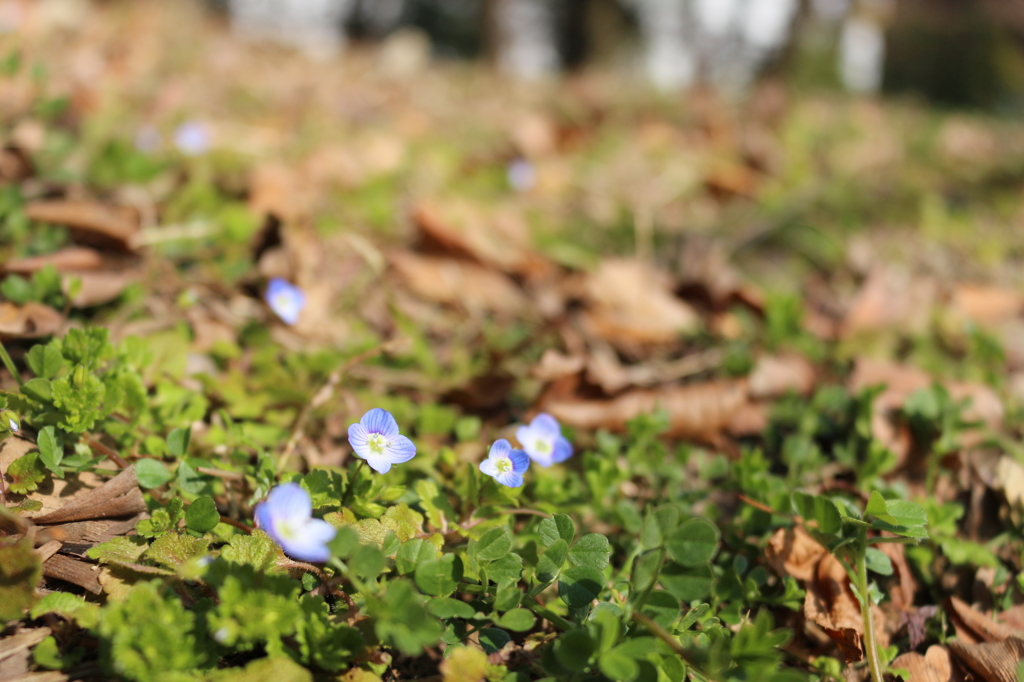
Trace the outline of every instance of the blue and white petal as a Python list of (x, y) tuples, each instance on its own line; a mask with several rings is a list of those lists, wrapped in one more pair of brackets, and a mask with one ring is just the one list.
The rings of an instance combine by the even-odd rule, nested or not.
[(399, 428), (397, 423), (393, 416), (387, 411), (381, 408), (373, 408), (363, 416), (360, 422), (368, 432), (380, 434), (389, 437), (397, 436), (399, 433)]
[(494, 477), (499, 483), (508, 487), (517, 488), (522, 486), (524, 482), (522, 474), (514, 471), (509, 471), (500, 473)]
[(412, 459), (416, 454), (416, 448), (413, 442), (408, 437), (401, 435), (396, 435), (389, 440), (386, 450), (388, 457), (392, 464), (404, 463)]

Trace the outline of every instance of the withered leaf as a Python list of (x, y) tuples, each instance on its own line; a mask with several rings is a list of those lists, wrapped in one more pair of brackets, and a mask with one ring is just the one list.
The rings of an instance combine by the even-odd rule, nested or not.
[(58, 579), (76, 585), (97, 595), (103, 591), (99, 580), (98, 568), (93, 564), (58, 553), (51, 556), (43, 564), (43, 574), (48, 578)]
[(968, 643), (955, 639), (949, 640), (948, 645), (953, 654), (971, 670), (987, 682), (1018, 682), (1017, 669), (1024, 657), (1024, 639), (1015, 636), (999, 641)]
[[(850, 588), (849, 578), (842, 564), (832, 554), (825, 554), (818, 563), (815, 578), (805, 584), (806, 592), (804, 608), (805, 617), (820, 626), (840, 648), (848, 661), (858, 661), (863, 657), (863, 636), (864, 632), (859, 603)], [(884, 626), (884, 617), (878, 608), (872, 604), (872, 614), (875, 624), (875, 636), (879, 646), (887, 647), (889, 638)]]
[(948, 649), (938, 645), (932, 645), (923, 656), (916, 652), (911, 652), (900, 655), (892, 663), (892, 667), (906, 669), (910, 674), (908, 682), (960, 682), (964, 678), (953, 664)]
[(958, 636), (962, 642), (969, 644), (980, 642), (996, 642), (1004, 640), (1017, 634), (1012, 628), (997, 622), (974, 608), (959, 598), (952, 596), (946, 602), (946, 607)]
[(25, 338), (38, 338), (52, 335), (60, 331), (64, 323), (64, 318), (57, 310), (36, 302), (29, 302), (20, 306), (6, 301), (0, 303), (0, 338), (10, 339)]
[(424, 299), (440, 303), (463, 305), (471, 310), (516, 313), (526, 309), (527, 301), (521, 290), (506, 276), (470, 261), (419, 255), (405, 251), (395, 251), (390, 254), (391, 264), (412, 292)]
[(59, 509), (31, 518), (36, 524), (52, 524), (91, 519), (133, 515), (147, 510), (138, 484), (134, 466), (130, 466), (102, 486), (76, 495), (65, 505)]
[(25, 207), (25, 214), (33, 220), (64, 225), (70, 228), (77, 241), (125, 251), (131, 251), (131, 240), (139, 229), (138, 216), (134, 210), (85, 200), (42, 200), (28, 203)]
[(810, 536), (801, 525), (794, 528), (777, 530), (769, 540), (766, 551), (767, 560), (780, 575), (789, 575), (801, 581), (811, 581), (816, 575), (818, 563), (828, 550)]

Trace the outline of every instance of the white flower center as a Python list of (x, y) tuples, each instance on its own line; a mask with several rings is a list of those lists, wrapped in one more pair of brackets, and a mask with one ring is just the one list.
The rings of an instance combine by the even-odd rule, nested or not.
[(291, 541), (298, 539), (301, 534), (301, 530), (304, 525), (302, 521), (298, 521), (293, 519), (281, 519), (275, 525), (275, 530), (282, 539)]
[(534, 448), (537, 452), (543, 454), (549, 453), (552, 449), (552, 444), (548, 440), (542, 439), (536, 439)]
[(513, 464), (510, 458), (503, 457), (496, 459), (495, 466), (495, 470), (499, 473), (506, 473), (513, 470)]
[(381, 434), (371, 434), (367, 441), (367, 445), (373, 455), (380, 455), (384, 454), (388, 444), (387, 438)]

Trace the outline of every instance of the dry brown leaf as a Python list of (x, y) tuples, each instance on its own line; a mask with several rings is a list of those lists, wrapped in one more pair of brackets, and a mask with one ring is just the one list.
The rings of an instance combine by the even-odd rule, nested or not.
[(807, 582), (804, 610), (806, 618), (823, 628), (830, 637), (841, 649), (847, 661), (861, 660), (863, 656), (862, 644), (863, 630), (859, 604), (849, 587), (849, 579), (841, 563), (832, 554), (825, 554), (818, 563), (813, 580)]
[(539, 362), (531, 370), (531, 375), (535, 378), (545, 382), (552, 381), (571, 375), (577, 374), (584, 369), (586, 361), (583, 357), (576, 355), (565, 355), (554, 349), (549, 348), (544, 351)]
[(99, 569), (96, 565), (61, 554), (54, 554), (42, 564), (44, 577), (58, 579), (79, 586), (95, 594), (101, 593), (103, 588), (99, 581)]
[(954, 290), (951, 303), (954, 309), (973, 321), (979, 323), (993, 323), (1017, 317), (1024, 309), (1024, 296), (1018, 291), (1001, 287), (966, 284), (959, 284)]
[(100, 487), (85, 491), (75, 495), (63, 506), (59, 509), (29, 516), (35, 524), (53, 524), (100, 518), (133, 515), (147, 510), (139, 488), (134, 466), (130, 466)]
[(503, 313), (518, 313), (527, 309), (527, 301), (521, 290), (507, 276), (469, 261), (419, 255), (405, 251), (392, 251), (389, 257), (391, 264), (411, 291), (421, 298), (440, 303), (461, 305), (473, 311), (482, 311), (486, 310)]
[(104, 255), (100, 251), (88, 247), (70, 246), (49, 254), (20, 259), (11, 260), (2, 265), (5, 272), (21, 274), (31, 274), (49, 265), (55, 267), (59, 272), (70, 271), (84, 271), (100, 269), (104, 267), (107, 262)]
[(747, 403), (747, 388), (745, 380), (711, 382), (656, 390), (634, 390), (608, 400), (554, 400), (542, 405), (543, 409), (562, 421), (577, 428), (588, 429), (605, 428), (614, 431), (624, 431), (629, 420), (641, 415), (664, 409), (669, 415), (669, 435), (673, 437), (710, 441), (715, 440), (730, 422), (734, 414)]
[(903, 611), (912, 607), (917, 588), (917, 584), (907, 562), (905, 554), (905, 545), (897, 543), (881, 543), (878, 548), (889, 558), (893, 565), (899, 581), (896, 589), (891, 592), (892, 603), (898, 610)]
[(888, 267), (874, 269), (868, 276), (861, 290), (847, 312), (840, 329), (841, 336), (893, 328), (908, 332), (923, 331), (929, 323), (932, 308), (937, 297), (937, 285), (930, 279), (916, 278), (899, 268)]
[(819, 561), (828, 551), (810, 536), (801, 525), (794, 528), (777, 530), (769, 540), (766, 550), (767, 560), (780, 575), (789, 575), (801, 581), (809, 581), (815, 578)]
[(66, 292), (69, 288), (69, 278), (77, 278), (81, 284), (71, 302), (73, 306), (81, 308), (104, 304), (114, 300), (129, 286), (140, 280), (143, 271), (133, 266), (121, 269), (114, 269), (101, 271), (79, 272), (68, 271), (64, 279), (64, 288)]
[(748, 379), (751, 398), (758, 399), (781, 397), (790, 391), (802, 395), (808, 394), (814, 389), (816, 375), (814, 368), (808, 360), (802, 356), (790, 354), (778, 356), (764, 355), (758, 359)]
[(106, 205), (95, 201), (79, 200), (45, 200), (30, 202), (25, 207), (26, 215), (33, 220), (64, 225), (70, 228), (77, 241), (113, 248), (123, 251), (131, 251), (131, 241), (139, 229), (138, 216), (133, 209)]
[(892, 662), (892, 667), (906, 669), (911, 674), (907, 682), (961, 682), (963, 677), (953, 664), (948, 649), (938, 645), (933, 645), (927, 650), (925, 656), (915, 652), (906, 653), (899, 656)]
[(980, 612), (962, 600), (954, 596), (949, 598), (946, 603), (947, 611), (959, 638), (965, 643), (971, 644), (981, 642), (996, 642), (1004, 640), (1017, 634), (1012, 628), (997, 622), (988, 616)]
[(1024, 605), (1019, 604), (1003, 611), (996, 615), (996, 619), (999, 623), (1006, 626), (1019, 633), (1024, 633)]
[(1017, 668), (1024, 659), (1024, 639), (1014, 636), (1000, 641), (973, 643), (968, 643), (955, 639), (949, 640), (948, 645), (953, 654), (971, 670), (987, 682), (1018, 682)]
[(680, 335), (693, 332), (701, 322), (693, 308), (672, 293), (672, 281), (666, 274), (658, 271), (650, 263), (633, 259), (608, 259), (603, 262), (596, 271), (587, 276), (583, 284), (584, 295), (589, 305), (581, 318), (585, 328), (591, 334), (629, 351), (639, 345), (672, 343), (678, 341)]
[(0, 182), (7, 183), (16, 183), (31, 177), (35, 171), (34, 166), (28, 154), (16, 145), (7, 145), (0, 149)]
[(0, 302), (0, 339), (37, 338), (53, 335), (60, 331), (64, 323), (64, 317), (56, 310), (40, 303), (30, 302), (20, 306), (9, 302)]

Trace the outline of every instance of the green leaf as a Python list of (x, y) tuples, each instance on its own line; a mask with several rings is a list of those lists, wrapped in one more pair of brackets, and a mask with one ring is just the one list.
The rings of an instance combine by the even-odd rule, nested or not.
[(498, 588), (495, 594), (494, 607), (495, 611), (501, 612), (513, 609), (520, 605), (523, 597), (523, 593), (515, 583), (502, 585)]
[(865, 509), (866, 514), (875, 516), (881, 518), (888, 516), (888, 507), (885, 499), (879, 491), (876, 490), (871, 492), (868, 503)]
[(206, 476), (197, 472), (187, 461), (183, 460), (179, 464), (176, 477), (178, 486), (185, 492), (196, 495), (201, 494), (206, 488), (208, 480)]
[(556, 514), (551, 518), (544, 519), (540, 522), (538, 530), (542, 545), (545, 547), (549, 546), (560, 538), (566, 541), (567, 544), (571, 544), (575, 536), (575, 527), (571, 518), (564, 514)]
[(653, 549), (661, 546), (665, 538), (676, 529), (679, 521), (679, 509), (674, 505), (667, 505), (657, 508), (646, 516), (640, 535), (640, 543), (642, 549)]
[(402, 544), (396, 555), (396, 568), (400, 574), (412, 574), (420, 563), (439, 559), (440, 553), (432, 543), (420, 538), (413, 538)]
[(12, 480), (10, 491), (17, 494), (26, 494), (37, 489), (39, 484), (47, 478), (47, 472), (39, 458), (39, 453), (34, 451), (18, 457), (9, 467), (7, 473)]
[(678, 598), (666, 591), (654, 590), (648, 596), (640, 612), (646, 615), (663, 627), (670, 628), (680, 616), (681, 610), (681, 604)]
[(834, 502), (823, 496), (812, 495), (798, 491), (793, 493), (792, 499), (797, 512), (803, 517), (806, 522), (815, 521), (818, 529), (821, 533), (830, 534), (835, 534), (841, 529), (842, 519)]
[(201, 534), (205, 533), (214, 529), (220, 521), (220, 515), (216, 507), (215, 501), (210, 497), (203, 496), (193, 501), (186, 511), (185, 515), (186, 527), (191, 530)]
[(662, 569), (660, 577), (660, 582), (665, 589), (683, 602), (689, 602), (706, 597), (710, 592), (714, 580), (709, 566), (685, 566), (671, 562)]
[(554, 651), (556, 658), (561, 665), (574, 672), (583, 672), (589, 664), (589, 660), (596, 650), (596, 644), (586, 629), (578, 629), (567, 632), (556, 640)]
[(700, 518), (692, 518), (683, 523), (665, 538), (665, 547), (670, 557), (676, 562), (685, 566), (698, 566), (710, 562), (716, 552), (719, 539), (719, 532), (716, 526), (706, 519)]
[(349, 567), (357, 574), (362, 577), (369, 579), (375, 578), (384, 570), (386, 563), (386, 558), (382, 551), (375, 545), (369, 544), (360, 545), (352, 554), (349, 563)]
[(507, 643), (511, 641), (511, 636), (506, 632), (498, 628), (489, 627), (481, 629), (478, 634), (478, 639), (480, 644), (486, 653), (490, 654), (501, 650)]
[(476, 558), (481, 561), (494, 561), (502, 558), (510, 552), (512, 545), (512, 538), (508, 531), (504, 528), (493, 528), (485, 532), (476, 543)]
[(137, 461), (135, 465), (136, 473), (140, 487), (147, 489), (152, 489), (157, 488), (167, 483), (174, 477), (170, 471), (161, 461), (151, 458), (144, 458)]
[(432, 596), (446, 596), (452, 593), (463, 576), (463, 564), (461, 558), (454, 554), (446, 554), (439, 559), (421, 562), (415, 572), (415, 582), (421, 591)]
[(598, 666), (602, 674), (612, 680), (620, 682), (633, 682), (640, 674), (639, 664), (632, 658), (616, 647), (602, 654), (598, 660)]
[(31, 539), (23, 538), (15, 542), (0, 545), (0, 622), (20, 619), (24, 611), (33, 605), (36, 600), (35, 590), (42, 576), (42, 563), (40, 557), (33, 550)]
[(586, 607), (599, 596), (604, 586), (604, 578), (601, 573), (591, 568), (578, 566), (569, 568), (561, 572), (558, 582), (558, 592), (561, 599), (570, 607)]
[(209, 544), (207, 540), (184, 534), (169, 533), (156, 539), (143, 556), (148, 559), (171, 568), (175, 568), (194, 558), (201, 556), (206, 553)]
[(881, 551), (873, 547), (868, 547), (866, 551), (866, 563), (868, 570), (883, 575), (888, 576), (893, 574), (893, 566), (888, 556)]
[(22, 393), (32, 399), (45, 403), (50, 403), (52, 400), (52, 386), (49, 380), (42, 378), (36, 377), (24, 383), (21, 388)]
[(633, 594), (638, 594), (643, 592), (653, 584), (661, 569), (664, 558), (663, 553), (659, 550), (651, 550), (637, 557), (634, 562), (631, 574), (631, 581), (633, 589)]
[(569, 551), (568, 557), (571, 564), (577, 566), (584, 566), (599, 571), (603, 570), (608, 564), (611, 551), (608, 538), (600, 533), (593, 533), (583, 536)]
[(92, 429), (98, 420), (106, 416), (107, 412), (105, 403), (106, 389), (102, 381), (94, 375), (84, 371), (84, 366), (78, 366), (72, 375), (55, 380), (51, 384), (52, 402), (62, 414), (58, 425), (67, 432), (80, 433)]
[(60, 464), (64, 457), (64, 450), (63, 435), (54, 426), (46, 426), (38, 433), (37, 443), (40, 459), (47, 468), (53, 473), (59, 477), (63, 478), (63, 473)]
[(501, 616), (495, 623), (501, 627), (516, 632), (524, 632), (530, 630), (536, 622), (536, 618), (532, 612), (524, 608), (517, 608), (508, 611)]
[(64, 366), (64, 359), (60, 350), (55, 344), (35, 345), (26, 356), (27, 363), (34, 374), (43, 379), (53, 379)]
[(334, 539), (330, 542), (328, 546), (331, 551), (332, 555), (344, 559), (348, 558), (357, 550), (360, 545), (360, 539), (358, 534), (353, 528), (346, 526), (341, 527), (336, 527), (336, 534)]
[(50, 592), (42, 597), (33, 607), (29, 616), (34, 619), (48, 613), (54, 613), (67, 620), (75, 620), (81, 627), (90, 628), (94, 626), (99, 616), (99, 606), (85, 601), (83, 597), (65, 592)]
[(191, 435), (191, 428), (180, 429), (180, 428), (171, 431), (167, 438), (168, 450), (177, 457), (181, 457), (185, 456), (189, 446)]
[(427, 604), (428, 610), (436, 617), (445, 619), (454, 618), (458, 618), (469, 619), (474, 617), (476, 613), (474, 608), (467, 603), (460, 600), (448, 597), (440, 597), (429, 600)]
[(521, 556), (515, 553), (511, 552), (500, 559), (492, 562), (487, 567), (488, 578), (497, 583), (517, 582), (520, 578), (523, 568), (523, 561)]
[(888, 513), (891, 519), (883, 519), (895, 525), (908, 526), (923, 526), (927, 525), (927, 514), (922, 506), (907, 500), (891, 500), (887, 502)]
[(557, 576), (561, 569), (565, 561), (568, 554), (568, 545), (564, 539), (559, 538), (547, 548), (541, 556), (538, 561), (536, 574), (539, 581), (545, 583), (553, 581)]
[(110, 540), (92, 547), (87, 552), (87, 556), (103, 564), (129, 565), (137, 563), (144, 552), (148, 549), (149, 545), (143, 538), (128, 536), (118, 536)]
[(229, 544), (221, 549), (221, 557), (228, 562), (244, 566), (250, 566), (259, 572), (267, 571), (273, 567), (280, 554), (280, 550), (274, 541), (263, 531), (255, 528), (251, 535), (241, 534), (232, 536), (229, 540)]

